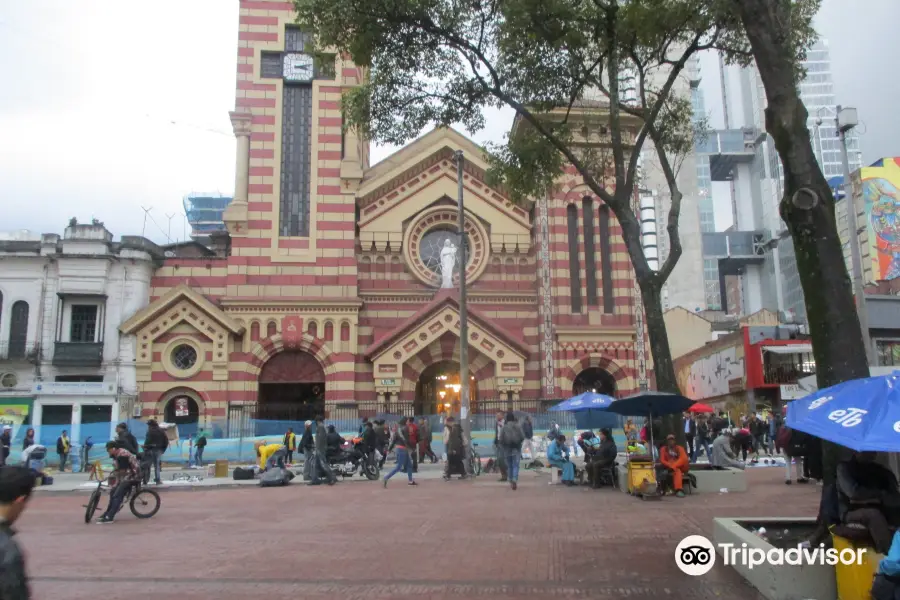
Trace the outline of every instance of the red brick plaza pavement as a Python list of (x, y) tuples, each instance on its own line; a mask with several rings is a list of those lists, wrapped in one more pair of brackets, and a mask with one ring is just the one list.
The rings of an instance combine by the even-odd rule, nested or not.
[(674, 563), (674, 548), (684, 536), (701, 532), (711, 538), (713, 516), (812, 516), (818, 503), (818, 486), (784, 486), (781, 468), (748, 470), (751, 489), (748, 493), (710, 494), (647, 503), (613, 490), (596, 491), (547, 485), (549, 476), (523, 472), (517, 493), (487, 475), (474, 482), (427, 480), (411, 489), (397, 476), (386, 491), (379, 482), (350, 482), (313, 488), (299, 484), (277, 489), (254, 488), (163, 492), (161, 512), (148, 521), (138, 521), (126, 510), (114, 525), (83, 524), (84, 493), (44, 495), (34, 498), (18, 529), (28, 557), (34, 595), (38, 599), (154, 598), (205, 599), (289, 598), (396, 599), (585, 597), (595, 599), (707, 598), (754, 599), (761, 597), (730, 569), (718, 563), (711, 573), (695, 578), (682, 574)]

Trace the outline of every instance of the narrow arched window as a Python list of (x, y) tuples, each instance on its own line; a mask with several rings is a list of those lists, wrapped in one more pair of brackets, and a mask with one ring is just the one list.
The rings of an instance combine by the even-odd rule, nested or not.
[(569, 204), (567, 208), (568, 228), (568, 243), (570, 275), (570, 295), (572, 312), (581, 312), (582, 308), (580, 265), (578, 243), (578, 212), (575, 204)]
[(599, 306), (597, 282), (595, 251), (595, 234), (593, 204), (592, 198), (588, 197), (584, 197), (582, 203), (582, 210), (584, 225), (585, 253), (585, 274), (587, 302), (589, 306)]
[(9, 345), (8, 352), (9, 358), (24, 358), (26, 354), (29, 313), (29, 306), (27, 302), (19, 300), (13, 304), (11, 310), (11, 317), (9, 335)]

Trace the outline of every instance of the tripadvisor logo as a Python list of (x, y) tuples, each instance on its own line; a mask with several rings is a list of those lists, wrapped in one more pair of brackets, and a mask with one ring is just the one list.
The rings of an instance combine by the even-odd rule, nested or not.
[(820, 545), (818, 547), (772, 548), (767, 551), (760, 548), (750, 547), (746, 544), (722, 543), (715, 545), (704, 536), (692, 535), (683, 539), (675, 549), (675, 563), (683, 573), (693, 576), (704, 575), (712, 569), (717, 559), (717, 550), (726, 566), (744, 566), (750, 569), (763, 565), (777, 566), (826, 565), (830, 566), (843, 565), (861, 565), (867, 549), (856, 549), (846, 548), (840, 551)]

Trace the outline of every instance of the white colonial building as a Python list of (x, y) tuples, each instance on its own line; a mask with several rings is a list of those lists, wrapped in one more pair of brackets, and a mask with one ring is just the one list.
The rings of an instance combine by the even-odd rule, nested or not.
[(91, 435), (97, 443), (109, 438), (115, 423), (130, 416), (136, 391), (134, 338), (119, 337), (118, 326), (149, 302), (149, 283), (156, 263), (162, 258), (163, 250), (143, 237), (125, 236), (117, 243), (102, 223), (78, 224), (73, 218), (62, 237), (56, 234), (0, 236), (0, 422), (12, 424), (18, 441), (24, 436), (20, 426), (25, 420), (36, 430), (36, 439), (52, 449), (60, 432), (65, 428), (77, 444)]

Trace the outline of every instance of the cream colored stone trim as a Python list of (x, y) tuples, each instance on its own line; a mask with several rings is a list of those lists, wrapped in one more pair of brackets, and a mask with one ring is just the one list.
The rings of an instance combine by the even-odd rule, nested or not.
[[(175, 378), (180, 379), (190, 379), (204, 368), (205, 360), (205, 351), (193, 338), (186, 336), (179, 336), (168, 342), (161, 354), (161, 363), (166, 373)], [(193, 367), (185, 370), (179, 368), (172, 362), (172, 355), (176, 347), (186, 345), (192, 347), (195, 351), (197, 355), (197, 359)]]

